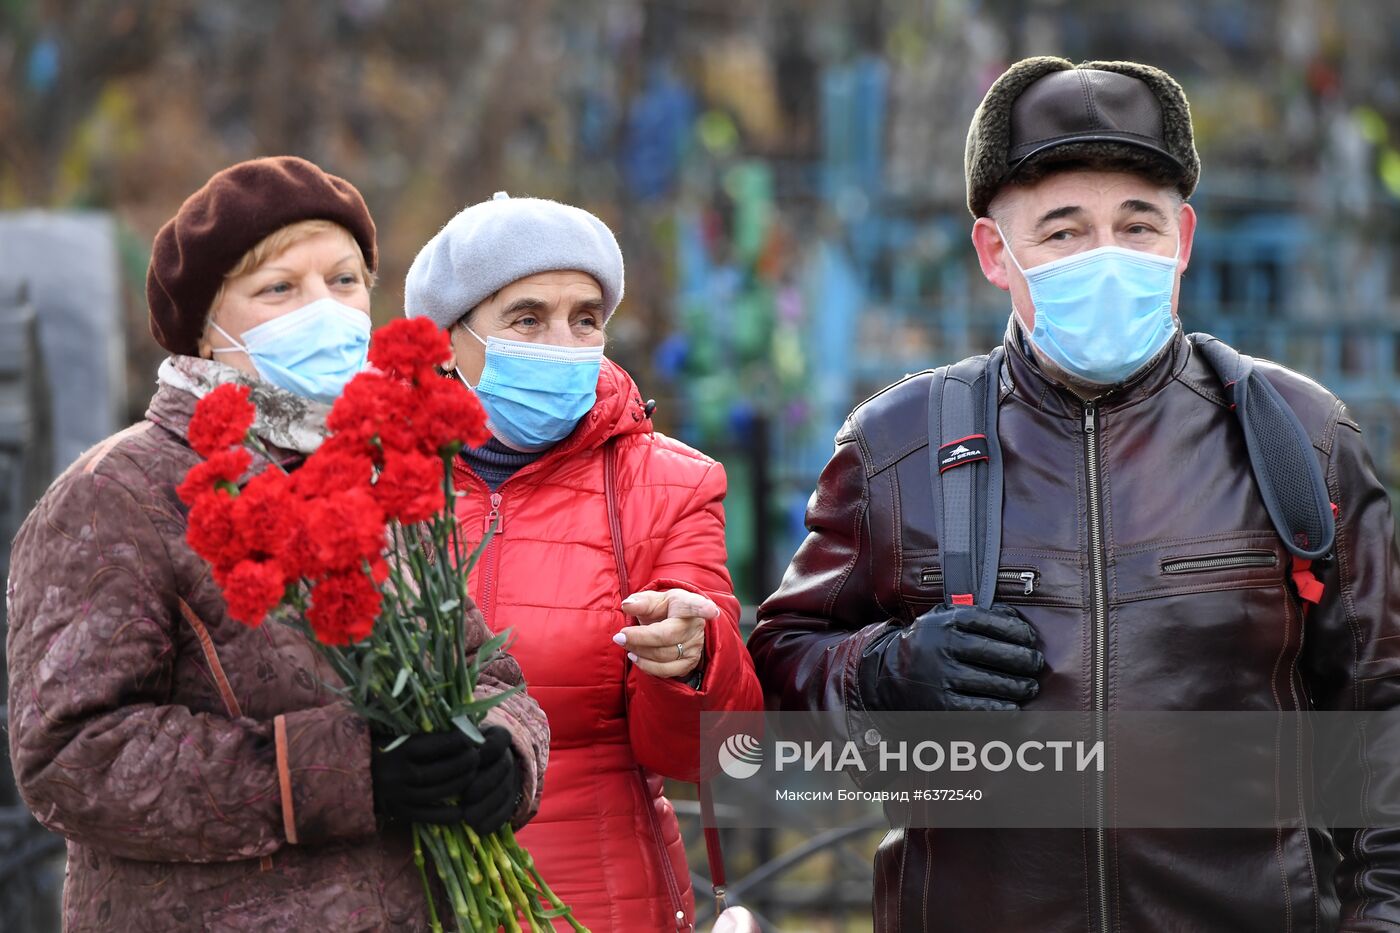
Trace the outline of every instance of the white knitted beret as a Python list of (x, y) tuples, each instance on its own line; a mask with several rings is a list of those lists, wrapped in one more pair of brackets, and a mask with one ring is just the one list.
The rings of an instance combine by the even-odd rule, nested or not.
[(417, 254), (405, 281), (405, 309), (408, 317), (427, 317), (445, 329), (485, 299), (512, 282), (537, 273), (575, 270), (590, 274), (602, 287), (605, 323), (624, 297), (624, 266), (620, 248), (611, 230), (597, 217), (583, 209), (547, 199), (509, 197), (505, 192), (497, 192), (492, 199), (468, 206), (449, 221)]

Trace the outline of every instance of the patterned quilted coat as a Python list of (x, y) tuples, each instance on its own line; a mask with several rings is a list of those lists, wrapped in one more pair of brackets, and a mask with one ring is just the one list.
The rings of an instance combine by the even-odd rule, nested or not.
[[(300, 634), (272, 621), (253, 631), (230, 619), (207, 567), (185, 544), (185, 512), (173, 489), (197, 458), (183, 438), (196, 398), (163, 384), (143, 421), (91, 450), (58, 478), (29, 517), (15, 540), (9, 588), (10, 749), (21, 793), (40, 821), (69, 840), (64, 923), (68, 931), (305, 930), (426, 930), (426, 906), (406, 833), (375, 826), (366, 727), (324, 685), (334, 676)], [(492, 713), (492, 721), (509, 729), (526, 772), (525, 801), (513, 820), (520, 826), (537, 806), (547, 754), (547, 728), (535, 702), (518, 694)], [(516, 662), (504, 658), (488, 669), (484, 692), (498, 691), (521, 677)], [(478, 624), (475, 644), (489, 636)]]

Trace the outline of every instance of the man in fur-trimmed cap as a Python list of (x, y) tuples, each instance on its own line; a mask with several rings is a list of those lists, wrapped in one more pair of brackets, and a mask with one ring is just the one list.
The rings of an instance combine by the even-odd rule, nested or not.
[[(1107, 746), (1103, 769), (1089, 768), (1058, 797), (1050, 763), (1018, 755), (1010, 784), (993, 765), (922, 775), (923, 785), (989, 795), (890, 810), (893, 827), (875, 855), (874, 930), (1118, 933), (1177, 930), (1243, 933), (1352, 933), (1400, 929), (1400, 831), (1391, 815), (1400, 811), (1400, 730), (1383, 717), (1368, 735), (1368, 755), (1335, 756), (1317, 795), (1343, 816), (1326, 827), (1299, 782), (1311, 763), (1298, 749), (1301, 710), (1387, 712), (1400, 706), (1400, 582), (1390, 505), (1353, 417), (1332, 393), (1299, 374), (1181, 330), (1176, 307), (1197, 224), (1189, 199), (1200, 175), (1188, 104), (1177, 81), (1150, 65), (1037, 57), (1015, 63), (991, 86), (971, 122), (965, 163), (973, 245), (986, 279), (1011, 297), (1005, 343), (988, 355), (908, 377), (859, 405), (846, 422), (806, 512), (808, 534), (777, 591), (761, 607), (749, 645), (771, 709), (826, 713), (864, 760), (856, 779), (867, 788), (897, 780), (915, 742), (948, 736), (927, 712), (965, 712), (978, 729), (1014, 721), (1034, 740), (1051, 739), (1032, 712), (1081, 712)], [(1240, 768), (1209, 768), (1190, 755), (1122, 751), (1152, 711), (1285, 713), (1265, 735), (1228, 734)], [(1349, 780), (1360, 793), (1347, 797), (1333, 791)], [(982, 713), (1024, 711), (1001, 721)]]

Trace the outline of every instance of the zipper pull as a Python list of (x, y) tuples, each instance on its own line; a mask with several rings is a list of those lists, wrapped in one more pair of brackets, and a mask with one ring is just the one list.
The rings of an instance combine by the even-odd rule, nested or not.
[(483, 533), (490, 533), (494, 529), (498, 536), (503, 534), (503, 520), (500, 511), (502, 496), (498, 493), (493, 493), (490, 497), (491, 509), (484, 521)]
[(1032, 571), (1024, 571), (1019, 574), (1019, 579), (1024, 583), (1023, 594), (1028, 596), (1034, 594), (1036, 574)]
[(1084, 430), (1086, 434), (1093, 434), (1095, 430), (1096, 407), (1091, 403), (1085, 405), (1084, 414)]

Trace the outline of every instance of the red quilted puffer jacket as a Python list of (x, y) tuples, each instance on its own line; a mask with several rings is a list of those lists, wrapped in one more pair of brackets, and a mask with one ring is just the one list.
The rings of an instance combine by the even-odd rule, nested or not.
[[(487, 522), (499, 515), (498, 530), (472, 575), (474, 592), (492, 630), (514, 630), (512, 653), (522, 666), (529, 691), (548, 716), (552, 736), (541, 810), (520, 836), (553, 888), (593, 932), (685, 930), (691, 928), (694, 900), (674, 810), (661, 791), (662, 776), (692, 781), (698, 776), (700, 712), (762, 708), (761, 691), (738, 628), (739, 608), (725, 564), (723, 466), (694, 450), (653, 430), (634, 382), (621, 368), (605, 360), (594, 407), (569, 438), (504, 482), (495, 494), (460, 460), (457, 480), (465, 494), (457, 513), (469, 539), (478, 541)], [(634, 669), (624, 675), (625, 650), (610, 639), (625, 625), (605, 493), (605, 446), (615, 438), (617, 511), (630, 583), (634, 590), (680, 587), (708, 595), (722, 611), (707, 627), (705, 673), (699, 690)]]

